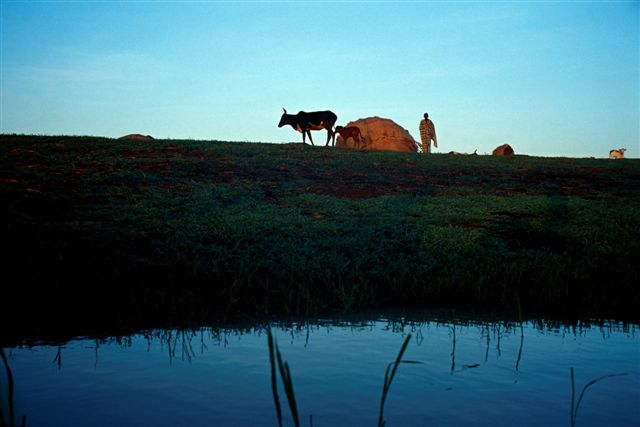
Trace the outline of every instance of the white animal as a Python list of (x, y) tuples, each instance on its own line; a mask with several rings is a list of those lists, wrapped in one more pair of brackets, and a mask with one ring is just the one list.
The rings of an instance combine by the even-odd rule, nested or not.
[(609, 158), (620, 159), (624, 158), (624, 153), (626, 150), (625, 148), (621, 148), (618, 150), (610, 150)]

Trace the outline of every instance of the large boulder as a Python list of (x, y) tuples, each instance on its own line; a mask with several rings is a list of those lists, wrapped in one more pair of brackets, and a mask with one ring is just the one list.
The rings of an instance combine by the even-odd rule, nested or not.
[(126, 140), (151, 140), (155, 139), (150, 135), (134, 134), (128, 134), (130, 135), (126, 135), (119, 138), (117, 139)]
[[(361, 143), (359, 148), (370, 150), (383, 150), (407, 152), (417, 152), (418, 146), (416, 142), (408, 131), (391, 120), (378, 117), (371, 117), (349, 122), (344, 127), (357, 126), (361, 132)], [(355, 148), (353, 139), (349, 138), (346, 142), (339, 134), (336, 139), (336, 146), (344, 148)]]
[(514, 151), (512, 147), (508, 144), (504, 144), (494, 149), (492, 154), (495, 156), (509, 156), (514, 155)]

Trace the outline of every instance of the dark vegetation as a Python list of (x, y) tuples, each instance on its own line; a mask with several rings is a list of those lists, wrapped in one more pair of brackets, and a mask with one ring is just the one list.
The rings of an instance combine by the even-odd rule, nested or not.
[(215, 319), (352, 311), (364, 308), (449, 306), (568, 318), (609, 318), (637, 321), (640, 296), (640, 160), (430, 155), (364, 151), (282, 144), (163, 140), (137, 141), (87, 137), (50, 137), (1, 135), (0, 140), (1, 292), (0, 338), (66, 330), (78, 335), (87, 331), (200, 324)]

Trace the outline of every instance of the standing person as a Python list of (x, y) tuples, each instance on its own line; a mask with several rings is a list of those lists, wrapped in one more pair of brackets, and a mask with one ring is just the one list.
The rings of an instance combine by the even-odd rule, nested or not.
[(433, 140), (434, 145), (436, 148), (438, 147), (436, 134), (434, 125), (432, 121), (427, 117), (429, 117), (428, 113), (424, 113), (424, 119), (420, 123), (419, 129), (422, 143), (423, 153), (431, 153), (431, 140)]

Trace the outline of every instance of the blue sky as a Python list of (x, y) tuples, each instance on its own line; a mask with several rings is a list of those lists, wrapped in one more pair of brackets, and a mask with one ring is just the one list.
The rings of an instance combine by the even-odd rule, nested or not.
[[(301, 136), (289, 127), (277, 128), (283, 106), (290, 112), (332, 109), (338, 116), (338, 124), (373, 116), (392, 119), (419, 139), (418, 124), (424, 111), (431, 113), (441, 145), (435, 152), (453, 151), (487, 153), (500, 144), (510, 143), (517, 153), (543, 156), (606, 157), (610, 149), (625, 147), (629, 157), (640, 157), (639, 1), (508, 1), (502, 2), (376, 1), (1, 1), (0, 133), (89, 135), (115, 137), (131, 133), (150, 134), (157, 138), (184, 138), (263, 142), (301, 142)], [(313, 132), (315, 142), (324, 143), (326, 132)]]

